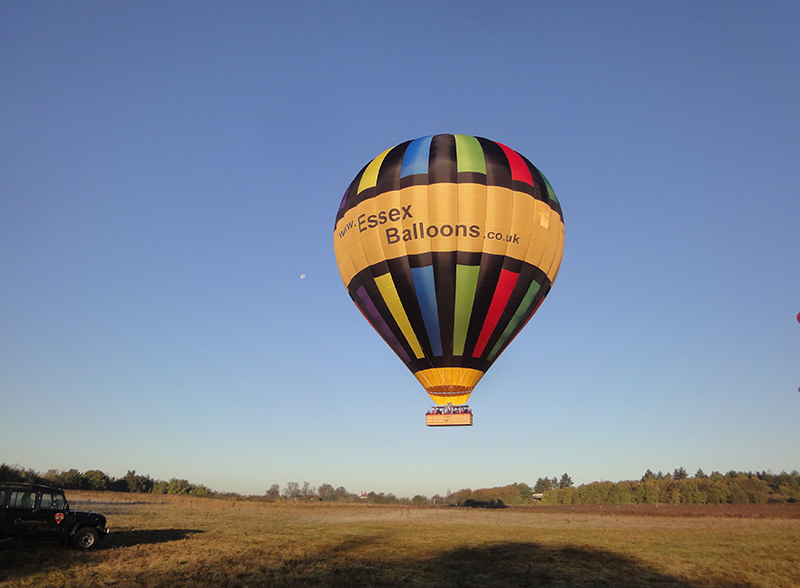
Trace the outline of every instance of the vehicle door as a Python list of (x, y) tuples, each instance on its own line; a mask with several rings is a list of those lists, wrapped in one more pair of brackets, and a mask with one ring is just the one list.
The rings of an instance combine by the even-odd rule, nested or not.
[(65, 534), (67, 513), (67, 503), (63, 493), (55, 491), (40, 491), (38, 494), (37, 504), (34, 510), (33, 515), (37, 522), (34, 526), (36, 535), (45, 536), (56, 536)]
[(6, 501), (10, 492), (10, 491), (4, 488), (0, 488), (0, 535), (6, 535), (10, 533), (6, 528), (6, 514), (7, 510)]
[(34, 509), (36, 505), (36, 492), (31, 489), (11, 489), (4, 515), (4, 534), (13, 535), (27, 536), (36, 534), (37, 521), (34, 515)]

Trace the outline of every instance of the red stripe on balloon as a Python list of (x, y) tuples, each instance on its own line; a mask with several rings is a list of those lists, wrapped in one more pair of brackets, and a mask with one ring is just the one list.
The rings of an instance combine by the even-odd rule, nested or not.
[(533, 181), (530, 170), (520, 154), (504, 145), (499, 143), (497, 143), (503, 150), (508, 160), (512, 175), (512, 180), (521, 181), (533, 186)]
[(487, 316), (482, 328), (475, 348), (471, 356), (476, 358), (482, 355), (490, 337), (496, 327), (499, 320), (507, 304), (516, 283), (520, 274), (503, 269), (497, 284)]

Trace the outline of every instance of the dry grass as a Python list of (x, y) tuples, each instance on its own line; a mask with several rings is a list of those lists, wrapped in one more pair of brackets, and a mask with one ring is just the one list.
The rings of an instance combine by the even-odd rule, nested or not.
[(685, 513), (661, 507), (658, 512), (605, 509), (604, 513), (551, 507), (523, 509), (485, 510), (307, 503), (249, 503), (185, 497), (72, 492), (70, 500), (108, 515), (112, 533), (96, 552), (80, 553), (54, 544), (7, 540), (0, 542), (0, 586), (113, 586), (117, 587), (276, 586), (365, 586), (442, 587), (573, 586), (765, 588), (797, 588), (800, 582), (800, 506), (734, 510), (715, 507)]

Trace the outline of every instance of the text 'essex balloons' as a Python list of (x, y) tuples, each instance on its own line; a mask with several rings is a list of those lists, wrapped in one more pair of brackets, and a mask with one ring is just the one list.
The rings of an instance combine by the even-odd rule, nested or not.
[(531, 318), (551, 288), (560, 267), (564, 241), (564, 225), (561, 206), (547, 179), (523, 156), (502, 144), (482, 138), (464, 135), (436, 135), (405, 142), (378, 155), (359, 172), (343, 196), (335, 221), (334, 249), (342, 280), (358, 309), (416, 377), (437, 405), (463, 404), (486, 371)]

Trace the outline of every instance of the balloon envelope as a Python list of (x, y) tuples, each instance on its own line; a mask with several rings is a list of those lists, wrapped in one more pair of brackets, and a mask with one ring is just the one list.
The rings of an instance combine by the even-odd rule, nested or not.
[(536, 311), (556, 279), (563, 253), (564, 223), (560, 204), (547, 179), (524, 157), (506, 146), (483, 138), (464, 135), (436, 135), (405, 142), (379, 154), (360, 171), (345, 192), (335, 219), (334, 248), (341, 277), (353, 301), (370, 323), (406, 365), (437, 404), (464, 404), (476, 384)]

